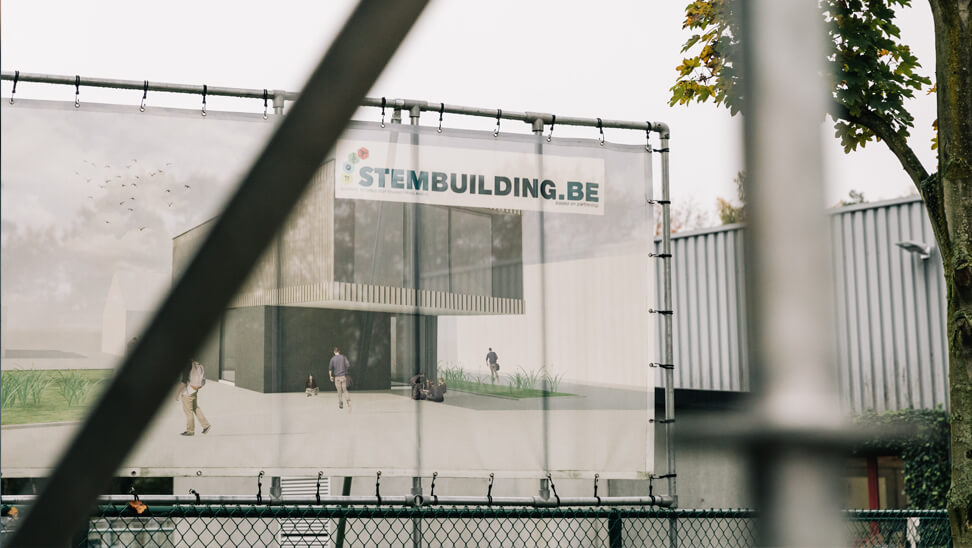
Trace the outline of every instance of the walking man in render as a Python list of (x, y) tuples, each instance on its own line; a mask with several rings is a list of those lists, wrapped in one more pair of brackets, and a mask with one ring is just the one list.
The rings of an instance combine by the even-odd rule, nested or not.
[(490, 346), (487, 356), (486, 354), (486, 361), (488, 366), (490, 370), (491, 378), (492, 383), (495, 384), (499, 377), (498, 373), (499, 367), (498, 360), (498, 356)]
[(348, 388), (348, 376), (350, 364), (347, 358), (340, 351), (336, 346), (333, 351), (334, 355), (330, 360), (329, 367), (330, 380), (335, 384), (338, 397), (339, 408), (343, 409), (345, 399), (347, 402), (349, 413), (351, 410), (351, 400)]
[(198, 392), (206, 383), (204, 367), (197, 361), (192, 361), (190, 367), (183, 373), (180, 393), (179, 397), (187, 420), (186, 429), (181, 435), (186, 436), (194, 436), (195, 420), (197, 417), (202, 428), (202, 433), (206, 434), (212, 428), (198, 404)]

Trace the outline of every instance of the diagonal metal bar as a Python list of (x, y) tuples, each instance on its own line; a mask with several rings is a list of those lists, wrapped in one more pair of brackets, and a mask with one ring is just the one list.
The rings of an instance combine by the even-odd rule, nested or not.
[(308, 81), (302, 93), (240, 185), (193, 260), (155, 316), (136, 348), (127, 358), (65, 452), (33, 509), (27, 514), (12, 541), (13, 546), (65, 546), (95, 506), (96, 499), (174, 387), (183, 366), (203, 340), (287, 216), (356, 109), (426, 5), (428, 0), (404, 0), (400, 1), (362, 0)]

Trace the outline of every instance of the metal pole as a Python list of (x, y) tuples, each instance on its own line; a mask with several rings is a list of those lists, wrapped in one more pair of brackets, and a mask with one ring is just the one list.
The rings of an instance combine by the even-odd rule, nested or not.
[[(417, 295), (420, 288), (421, 267), (420, 262), (421, 237), (420, 226), (421, 207), (418, 203), (406, 204), (406, 211), (411, 205), (412, 215), (411, 235), (412, 251), (413, 286)], [(414, 315), (414, 337), (415, 363), (419, 363), (419, 372), (425, 369), (421, 363), (424, 355), (421, 346), (424, 340), (423, 334), (425, 333), (422, 316), (416, 311)], [(416, 401), (415, 406), (416, 436), (416, 467), (421, 470), (422, 425), (421, 421), (422, 415), (420, 402)], [(418, 517), (412, 517), (412, 544), (414, 548), (421, 548), (423, 537), (422, 519)], [(411, 493), (412, 497), (422, 497), (422, 476), (413, 476)], [(420, 106), (416, 104), (409, 109), (410, 125), (415, 126), (419, 125), (421, 110)], [(418, 133), (413, 132), (411, 136), (411, 142), (414, 151), (418, 151), (419, 139)], [(395, 122), (395, 116), (391, 121)]]
[[(671, 250), (671, 219), (669, 165), (669, 149), (670, 133), (668, 127), (663, 125), (660, 131), (662, 181), (661, 185), (662, 227), (663, 301), (664, 310), (673, 311), (672, 294)], [(674, 370), (668, 366), (665, 370), (665, 418), (664, 429), (666, 441), (668, 495), (676, 496), (676, 473), (674, 441)], [(665, 364), (674, 364), (673, 347), (673, 314), (662, 314), (663, 326)]]
[[(421, 271), (419, 261), (422, 235), (419, 230), (421, 213), (419, 205), (412, 203), (411, 208), (413, 213), (411, 230), (412, 250), (413, 286), (417, 293), (420, 287), (420, 275)], [(416, 354), (416, 363), (420, 362), (423, 355), (421, 347), (424, 330), (421, 325), (422, 318), (417, 312), (414, 316), (414, 347)], [(416, 465), (421, 467), (421, 406), (415, 401), (416, 436)], [(412, 517), (412, 545), (416, 548), (421, 548), (423, 535), (421, 518)], [(410, 125), (418, 126), (422, 109), (418, 105), (414, 105), (409, 109)], [(420, 476), (413, 476), (412, 481), (411, 496), (416, 497), (422, 496), (422, 480)], [(413, 150), (417, 150), (418, 140), (418, 133), (412, 133), (411, 140)], [(395, 123), (395, 115), (391, 120)], [(421, 371), (423, 365), (419, 365)]]
[(284, 104), (287, 96), (287, 92), (280, 90), (274, 90), (272, 98), (273, 100), (272, 107), (275, 115), (280, 115), (284, 114)]
[[(144, 81), (98, 78), (89, 78), (81, 76), (80, 81), (81, 87), (92, 87), (116, 89), (136, 90), (140, 92), (144, 90)], [(220, 96), (263, 99), (263, 90), (229, 87), (211, 86), (207, 85), (206, 92), (208, 96)], [(75, 86), (76, 76), (69, 76), (28, 73), (21, 73), (18, 78), (19, 82), (43, 83), (47, 84)], [(203, 94), (203, 84), (194, 85), (154, 82), (149, 81), (148, 91), (199, 95)], [(274, 90), (274, 97), (281, 93), (287, 101), (295, 101), (300, 93)], [(3, 71), (0, 76), (4, 80), (12, 80), (15, 72)]]
[[(346, 530), (347, 517), (341, 516), (338, 521), (337, 530), (335, 538), (335, 548), (343, 548)], [(342, 498), (349, 498), (351, 489), (353, 477), (349, 476), (343, 477)], [(322, 498), (322, 504), (324, 499)]]
[[(143, 91), (144, 81), (81, 77), (81, 86)], [(75, 76), (68, 76), (31, 73), (20, 73), (18, 82), (40, 83), (71, 86), (75, 86)], [(207, 86), (207, 96), (225, 96), (258, 99), (263, 100), (263, 90), (240, 88)], [(443, 113), (496, 119), (497, 109), (444, 104), (441, 108)], [(417, 105), (421, 112), (430, 111), (439, 112), (440, 108), (439, 103), (420, 100), (395, 99), (385, 102), (388, 106), (398, 111), (399, 122), (401, 117), (401, 110), (410, 110)], [(154, 83), (150, 81), (148, 91), (202, 95), (203, 86), (168, 83)], [(520, 112), (503, 109), (501, 119), (520, 121), (533, 125), (538, 118), (545, 124), (552, 122), (552, 113)], [(648, 122), (601, 119), (601, 127), (608, 128), (634, 130), (642, 131), (653, 130), (660, 122)], [(300, 96), (300, 92), (272, 90), (274, 113), (282, 112), (284, 101), (294, 101)], [(572, 117), (558, 115), (556, 121), (558, 125), (597, 127), (599, 121), (595, 118)], [(381, 107), (381, 97), (364, 97), (358, 102), (361, 107)], [(0, 80), (14, 80), (14, 71), (2, 71), (0, 75)]]
[(623, 521), (620, 512), (615, 511), (610, 514), (608, 521), (609, 548), (623, 548)]
[(737, 3), (741, 11), (745, 111), (744, 122), (748, 224), (746, 231), (746, 265), (751, 322), (753, 392), (756, 407), (750, 458), (760, 512), (758, 544), (762, 546), (843, 546), (838, 483), (840, 476), (834, 449), (842, 421), (833, 348), (828, 236), (825, 224), (820, 126), (830, 97), (825, 84), (826, 35), (819, 10), (815, 2), (781, 2), (774, 0), (754, 0)]
[[(321, 496), (319, 505), (316, 497), (294, 496), (284, 496), (277, 499), (266, 497), (259, 502), (255, 496), (245, 495), (201, 495), (198, 501), (194, 495), (141, 495), (140, 500), (147, 505), (219, 505), (260, 506), (264, 507), (288, 505), (337, 506), (375, 506), (380, 503), (376, 496), (350, 496), (352, 477), (344, 477), (343, 496)], [(551, 508), (557, 505), (556, 499), (549, 497), (549, 488), (545, 495), (542, 491), (539, 496), (507, 497), (465, 496), (438, 496), (437, 501), (429, 498), (422, 498), (422, 506), (490, 506)], [(648, 506), (666, 508), (673, 508), (674, 498), (664, 495), (652, 496), (612, 497), (560, 497), (560, 507), (589, 507)], [(390, 495), (381, 497), (380, 506), (418, 506), (415, 495)], [(97, 498), (95, 503), (106, 505), (125, 505), (133, 499), (130, 495), (105, 495)], [(38, 500), (35, 495), (9, 495), (4, 497), (4, 504), (30, 506)]]
[[(663, 309), (669, 313), (662, 314), (664, 343), (664, 363), (667, 364), (664, 370), (665, 385), (664, 390), (665, 409), (664, 432), (666, 443), (666, 470), (668, 493), (675, 501), (674, 507), (677, 507), (676, 476), (674, 428), (675, 415), (674, 394), (673, 317), (671, 259), (671, 217), (669, 163), (670, 132), (667, 125), (659, 124), (662, 181), (661, 185), (662, 227), (663, 299)], [(673, 516), (668, 521), (669, 547), (676, 548), (678, 544), (677, 518)]]
[[(423, 544), (423, 529), (422, 518), (418, 517), (412, 517), (412, 524), (413, 528), (412, 533), (412, 545), (416, 548), (420, 548)], [(413, 500), (421, 500), (422, 490), (422, 482), (421, 477), (413, 477), (411, 493)]]
[[(541, 332), (541, 347), (542, 367), (545, 374), (542, 381), (542, 412), (541, 416), (542, 424), (544, 467), (545, 471), (549, 472), (549, 409), (548, 390), (546, 376), (546, 342), (547, 338), (546, 329), (546, 323), (544, 320)], [(541, 310), (546, 314), (545, 242), (545, 213), (542, 209), (537, 213), (538, 223), (538, 262), (540, 266), (541, 296)], [(540, 164), (539, 172), (543, 174), (543, 152), (544, 142), (542, 138), (543, 126), (543, 119), (539, 117), (532, 122), (532, 133), (538, 137), (535, 148)], [(550, 495), (549, 481), (545, 478), (540, 480), (539, 493), (542, 498), (548, 499)]]
[[(129, 353), (92, 411), (69, 444), (33, 509), (25, 516), (10, 545), (17, 546), (58, 546), (68, 542), (87, 517), (97, 496), (139, 438), (175, 385), (183, 364), (201, 344), (296, 203), (359, 104), (426, 5), (426, 0), (412, 0), (389, 4), (375, 0), (361, 0), (311, 76), (300, 99), (293, 105), (291, 115), (283, 119), (261, 155), (257, 158), (191, 262), (154, 317), (133, 351)], [(371, 36), (366, 48), (359, 44), (362, 35)]]

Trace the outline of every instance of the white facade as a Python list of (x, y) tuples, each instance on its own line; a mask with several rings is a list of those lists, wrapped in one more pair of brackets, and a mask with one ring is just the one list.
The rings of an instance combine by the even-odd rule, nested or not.
[(137, 336), (145, 326), (158, 302), (170, 286), (168, 278), (144, 270), (142, 271), (116, 271), (113, 275), (105, 303), (102, 322), (102, 334), (101, 351), (106, 354), (120, 356), (125, 353), (128, 341)]
[(649, 381), (648, 364), (656, 358), (654, 317), (647, 311), (655, 306), (652, 266), (647, 253), (598, 257), (523, 266), (524, 314), (504, 316), (465, 316), (439, 317), (438, 355), (441, 364), (462, 367), (470, 371), (485, 370), (485, 357), (489, 347), (498, 353), (502, 374), (537, 371), (544, 367), (551, 376), (562, 375), (565, 381), (638, 388), (644, 388)]

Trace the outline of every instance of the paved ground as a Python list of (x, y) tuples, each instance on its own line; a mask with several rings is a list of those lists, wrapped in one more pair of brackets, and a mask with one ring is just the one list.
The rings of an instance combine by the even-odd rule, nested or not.
[[(649, 402), (645, 392), (607, 387), (562, 383), (557, 388), (557, 392), (571, 394), (570, 396), (560, 396), (547, 398), (546, 405), (549, 410), (647, 410)], [(446, 395), (445, 405), (460, 407), (465, 409), (489, 411), (502, 410), (542, 410), (544, 403), (543, 398), (525, 398), (519, 399), (485, 395), (476, 393), (450, 389)], [(392, 392), (410, 398), (410, 393), (406, 386), (405, 389)], [(502, 377), (498, 384), (503, 385), (507, 380)]]
[[(540, 469), (560, 470), (565, 476), (586, 470), (599, 472), (602, 477), (633, 477), (631, 470), (643, 470), (653, 457), (646, 395), (633, 392), (562, 384), (560, 390), (580, 394), (570, 398), (551, 398), (546, 424), (549, 437), (544, 444), (544, 422), (539, 400), (515, 400), (449, 392), (445, 404), (410, 400), (405, 387), (386, 391), (353, 393), (353, 411), (339, 410), (334, 392), (307, 398), (304, 394), (261, 394), (211, 380), (200, 394), (200, 405), (214, 426), (209, 434), (182, 437), (186, 419), (174, 394), (125, 465), (143, 475), (254, 475), (262, 469), (269, 475), (315, 475), (321, 469), (328, 475), (370, 474), (379, 469), (392, 476), (437, 471), (444, 476), (465, 477), (496, 473), (501, 477), (531, 477)], [(3, 428), (0, 450), (4, 474), (10, 477), (44, 475), (78, 425), (67, 425)]]

